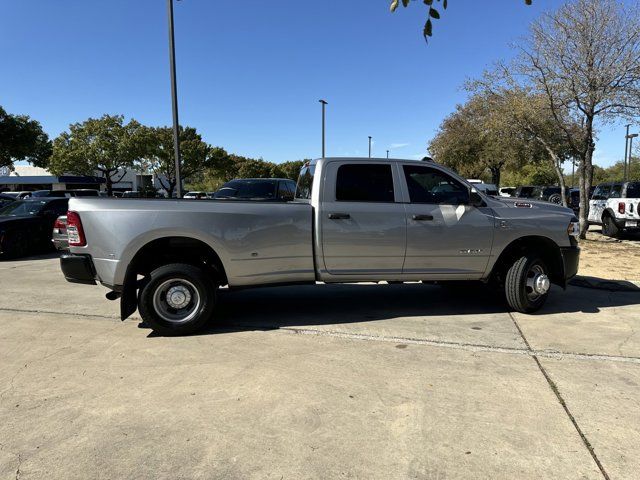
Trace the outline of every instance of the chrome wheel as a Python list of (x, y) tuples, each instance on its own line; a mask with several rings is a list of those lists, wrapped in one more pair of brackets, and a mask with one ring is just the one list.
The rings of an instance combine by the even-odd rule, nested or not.
[(541, 264), (533, 264), (527, 272), (525, 288), (527, 296), (530, 301), (534, 301), (548, 292), (550, 288), (550, 280)]
[(171, 323), (178, 324), (188, 322), (196, 316), (201, 303), (200, 294), (194, 284), (187, 280), (178, 278), (166, 280), (157, 287), (153, 295), (153, 307), (158, 316), (164, 320)]

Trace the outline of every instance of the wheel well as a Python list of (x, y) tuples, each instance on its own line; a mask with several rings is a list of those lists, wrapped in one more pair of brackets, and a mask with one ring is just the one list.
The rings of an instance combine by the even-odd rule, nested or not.
[(149, 242), (138, 251), (129, 265), (128, 270), (132, 269), (136, 275), (147, 275), (160, 266), (172, 263), (184, 263), (203, 268), (209, 271), (219, 279), (222, 284), (226, 284), (227, 280), (223, 265), (218, 255), (209, 245), (199, 240), (187, 237), (165, 237)]
[(145, 277), (158, 267), (171, 263), (184, 263), (202, 268), (217, 279), (220, 285), (228, 284), (227, 276), (220, 258), (210, 246), (199, 240), (187, 237), (166, 237), (151, 241), (142, 247), (136, 254), (127, 268), (121, 292), (121, 320), (125, 319), (137, 309), (137, 291), (141, 286), (143, 281), (138, 281), (139, 276)]
[(560, 248), (554, 241), (546, 237), (538, 236), (528, 236), (519, 238), (507, 246), (500, 255), (493, 268), (491, 276), (493, 280), (503, 281), (507, 271), (513, 263), (516, 260), (526, 253), (535, 252), (540, 255), (542, 259), (549, 269), (549, 276), (552, 282), (565, 288), (564, 265)]

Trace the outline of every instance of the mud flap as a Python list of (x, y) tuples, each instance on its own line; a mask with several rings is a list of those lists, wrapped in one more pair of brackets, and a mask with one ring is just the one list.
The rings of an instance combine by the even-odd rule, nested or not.
[(137, 276), (133, 271), (128, 271), (126, 275), (120, 299), (121, 317), (121, 321), (125, 320), (137, 310)]

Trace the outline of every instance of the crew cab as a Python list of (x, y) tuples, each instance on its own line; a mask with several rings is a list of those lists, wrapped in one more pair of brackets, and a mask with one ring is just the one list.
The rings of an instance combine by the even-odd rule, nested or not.
[(577, 273), (579, 254), (577, 243), (578, 223), (571, 210), (550, 203), (491, 197), (480, 192), (455, 173), (431, 161), (345, 158), (323, 158), (305, 163), (299, 175), (294, 202), (146, 200), (71, 199), (66, 221), (70, 253), (61, 257), (61, 267), (67, 281), (93, 284), (99, 282), (111, 290), (106, 298), (119, 299), (123, 321), (138, 308), (143, 320), (160, 334), (173, 335), (192, 333), (203, 327), (215, 311), (217, 288), (226, 285), (231, 289), (272, 285), (383, 281), (400, 282), (413, 281), (436, 282), (478, 280), (499, 286), (512, 310), (529, 313), (539, 310), (548, 296), (551, 282), (565, 288), (567, 280)]
[(640, 227), (640, 186), (640, 180), (630, 182), (610, 182), (597, 185), (590, 199), (588, 220), (590, 224), (602, 225), (602, 232), (605, 236), (616, 237), (623, 231), (637, 231)]

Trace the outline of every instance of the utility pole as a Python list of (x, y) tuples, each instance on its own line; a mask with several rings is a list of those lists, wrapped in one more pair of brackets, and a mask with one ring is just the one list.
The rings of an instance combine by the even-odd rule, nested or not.
[(322, 158), (325, 158), (325, 106), (329, 103), (322, 99), (318, 101), (322, 104)]
[(627, 163), (628, 153), (629, 133), (629, 129), (631, 125), (632, 124), (627, 124), (626, 126), (625, 143), (625, 152), (623, 166), (623, 180), (626, 181), (627, 179)]
[(636, 134), (631, 134), (627, 135), (627, 137), (629, 141), (629, 148), (628, 161), (625, 170), (624, 181), (627, 181), (628, 174), (630, 173), (631, 168), (632, 154), (632, 150), (633, 138), (635, 138), (639, 136), (639, 134), (635, 133)]
[(370, 136), (368, 136), (369, 143), (369, 147), (368, 148), (369, 153), (368, 155), (370, 159), (371, 157), (371, 143), (372, 137)]
[(174, 26), (173, 7), (173, 0), (167, 0), (167, 4), (169, 21), (169, 38), (171, 87), (173, 126), (175, 165), (176, 185), (177, 189), (176, 193), (178, 198), (182, 198), (182, 182), (180, 170), (181, 166), (180, 148), (179, 141), (179, 124), (178, 113), (177, 90), (176, 74), (175, 55)]

